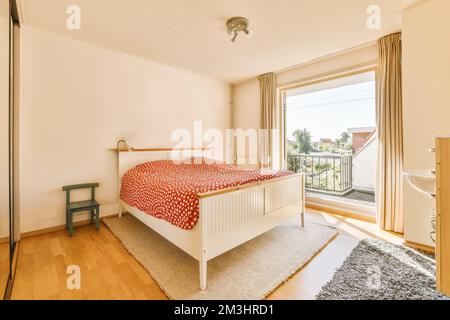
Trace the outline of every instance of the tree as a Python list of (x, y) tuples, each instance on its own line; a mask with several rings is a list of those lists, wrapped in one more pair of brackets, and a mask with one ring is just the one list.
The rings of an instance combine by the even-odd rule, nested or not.
[(320, 152), (335, 153), (337, 148), (335, 143), (321, 143), (319, 146), (319, 147)]
[(341, 143), (346, 144), (350, 138), (350, 136), (347, 132), (343, 132), (340, 137), (340, 139)]
[(349, 140), (350, 140), (350, 136), (347, 132), (343, 132), (338, 139), (336, 139), (335, 143), (337, 147), (343, 150), (351, 150), (352, 146)]
[(307, 154), (311, 153), (312, 150), (313, 152), (313, 147), (311, 139), (311, 135), (309, 131), (307, 129), (301, 130), (298, 129), (293, 133), (294, 141), (290, 141), (290, 148), (292, 152), (297, 153)]
[[(293, 140), (288, 140), (287, 143), (288, 154), (310, 154), (314, 149), (312, 144), (310, 132), (306, 129), (302, 130), (299, 129), (293, 132)], [(305, 168), (303, 167), (307, 164), (301, 162), (299, 157), (288, 157), (287, 162), (289, 170), (296, 172), (304, 172)]]

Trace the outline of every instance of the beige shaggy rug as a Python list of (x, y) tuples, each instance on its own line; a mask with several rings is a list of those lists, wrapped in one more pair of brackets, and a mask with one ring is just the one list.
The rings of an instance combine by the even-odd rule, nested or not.
[(198, 262), (194, 259), (153, 231), (131, 215), (127, 215), (122, 218), (108, 218), (103, 221), (125, 247), (149, 272), (169, 298), (179, 300), (235, 300), (259, 300), (264, 298), (296, 272), (300, 269), (337, 235), (337, 230), (327, 224), (325, 220), (319, 215), (306, 215), (306, 228), (301, 230), (298, 226), (298, 219), (276, 228), (208, 262), (208, 275), (207, 290), (199, 291), (199, 279)]

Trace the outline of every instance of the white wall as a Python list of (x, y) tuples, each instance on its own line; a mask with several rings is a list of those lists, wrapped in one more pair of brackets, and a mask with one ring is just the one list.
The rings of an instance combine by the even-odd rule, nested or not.
[(378, 148), (378, 139), (374, 136), (369, 143), (360, 153), (353, 157), (353, 166), (352, 170), (353, 180), (353, 187), (357, 189), (374, 191), (376, 188), (377, 160)]
[(101, 210), (103, 215), (116, 213), (116, 164), (116, 154), (108, 149), (114, 148), (117, 139), (124, 138), (137, 147), (169, 147), (175, 144), (170, 141), (171, 132), (178, 128), (192, 129), (194, 120), (203, 120), (205, 128), (217, 128), (223, 130), (230, 126), (230, 86), (226, 83), (182, 70), (162, 65), (136, 57), (76, 41), (27, 26), (22, 28), (21, 79), (21, 142), (20, 146), (21, 158), (21, 231), (25, 232), (65, 224), (64, 204), (66, 199), (61, 189), (62, 185), (97, 181), (101, 183), (97, 198), (102, 204)]
[[(434, 155), (427, 152), (429, 148), (434, 146), (433, 135), (438, 134), (450, 134), (450, 43), (449, 39), (450, 31), (450, 0), (432, 0), (403, 12), (403, 67), (404, 121), (405, 169), (429, 169), (434, 168)], [(429, 235), (430, 227), (430, 211), (434, 206), (434, 201), (418, 193), (405, 183), (404, 209), (405, 213), (405, 238), (410, 241), (432, 245)]]
[[(234, 93), (234, 124), (236, 129), (251, 130), (259, 129), (261, 120), (260, 115), (260, 88), (258, 79), (254, 79), (235, 86)], [(245, 163), (247, 167), (258, 167), (254, 164), (258, 157), (257, 148), (248, 146), (246, 151), (236, 145), (236, 155), (239, 159), (240, 164)]]
[[(311, 80), (330, 76), (330, 75), (369, 65), (374, 65), (377, 63), (378, 53), (376, 44), (368, 46), (321, 59), (283, 71), (277, 73), (277, 83), (279, 87), (288, 85), (292, 83), (306, 82)], [(235, 120), (236, 128), (249, 129), (260, 129), (260, 91), (258, 79), (256, 78), (239, 84), (235, 85), (235, 99), (234, 103), (235, 109)], [(253, 154), (242, 154), (238, 149), (237, 156), (243, 158), (251, 158)]]

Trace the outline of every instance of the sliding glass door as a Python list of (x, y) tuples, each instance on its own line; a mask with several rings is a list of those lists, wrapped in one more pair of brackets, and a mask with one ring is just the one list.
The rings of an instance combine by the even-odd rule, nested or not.
[(357, 211), (364, 211), (375, 216), (375, 205), (376, 171), (378, 151), (378, 140), (376, 130), (376, 102), (375, 71), (367, 71), (319, 82), (312, 83), (284, 90), (283, 95), (285, 126), (286, 165), (288, 170), (306, 173), (306, 185), (310, 201), (329, 203), (344, 203), (362, 208)]
[(9, 0), (0, 0), (0, 299), (2, 299), (5, 293), (8, 284), (10, 272), (10, 215), (10, 192), (9, 169), (9, 131), (10, 87), (9, 83), (10, 73), (9, 74), (10, 67), (10, 13)]
[(15, 197), (15, 191), (18, 185), (15, 183), (15, 179), (18, 159), (16, 146), (18, 137), (17, 130), (17, 117), (15, 117), (16, 110), (15, 106), (17, 102), (15, 97), (18, 97), (18, 87), (14, 81), (17, 81), (19, 60), (14, 58), (18, 56), (18, 44), (15, 37), (19, 31), (18, 19), (15, 0), (0, 0), (0, 299), (7, 298), (11, 292), (14, 272), (15, 259), (17, 252), (16, 248), (19, 238), (19, 232), (16, 205), (17, 197)]

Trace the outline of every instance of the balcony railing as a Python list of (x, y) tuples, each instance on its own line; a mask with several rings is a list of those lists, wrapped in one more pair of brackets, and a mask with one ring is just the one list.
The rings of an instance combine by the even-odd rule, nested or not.
[(296, 154), (288, 154), (288, 169), (297, 173), (301, 172), (306, 174), (306, 187), (313, 190), (324, 191), (342, 194), (352, 189), (352, 155), (318, 155)]

